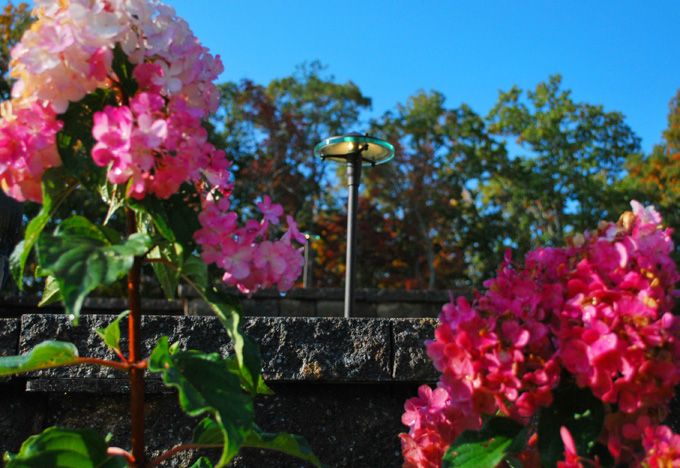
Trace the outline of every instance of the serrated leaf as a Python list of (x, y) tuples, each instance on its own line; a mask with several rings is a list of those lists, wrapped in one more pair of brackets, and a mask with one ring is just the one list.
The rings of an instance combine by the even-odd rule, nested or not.
[(515, 438), (522, 435), (522, 425), (510, 419), (502, 417), (494, 417), (488, 420), (480, 431), (464, 431), (447, 450), (442, 460), (442, 468), (494, 468), (506, 458)]
[(554, 392), (553, 404), (547, 408), (542, 408), (539, 413), (538, 428), (538, 445), (542, 465), (548, 467), (555, 467), (564, 454), (564, 446), (560, 434), (560, 429), (563, 425), (571, 432), (579, 455), (588, 457), (601, 433), (604, 419), (604, 407), (602, 402), (587, 389), (581, 389), (568, 379), (562, 379), (562, 383)]
[(66, 310), (77, 322), (85, 297), (100, 285), (110, 285), (126, 274), (132, 266), (135, 256), (144, 255), (151, 246), (151, 239), (148, 235), (141, 233), (132, 234), (123, 244), (112, 245), (105, 232), (82, 217), (76, 217), (65, 220), (54, 235), (42, 234), (37, 245), (40, 267), (56, 278), (61, 292)]
[(10, 257), (10, 269), (15, 282), (21, 291), (23, 288), (23, 279), (25, 267), (31, 252), (40, 235), (48, 223), (53, 214), (73, 190), (73, 187), (65, 183), (63, 172), (57, 168), (45, 172), (42, 181), (42, 189), (43, 203), (40, 211), (28, 224), (25, 231), (24, 238), (14, 249)]
[(104, 439), (94, 431), (88, 429), (76, 430), (57, 427), (50, 427), (39, 434), (29, 437), (22, 445), (17, 454), (5, 454), (4, 459), (6, 468), (42, 468), (46, 467), (61, 468), (122, 468), (127, 467), (126, 461), (121, 457), (115, 457), (107, 455), (107, 445)]
[(99, 328), (96, 330), (97, 334), (101, 337), (106, 345), (110, 348), (114, 350), (119, 350), (120, 346), (120, 338), (121, 334), (120, 329), (120, 321), (128, 315), (129, 315), (130, 311), (129, 310), (121, 313), (108, 326), (104, 328)]
[(243, 446), (246, 447), (278, 451), (306, 461), (318, 467), (322, 466), (320, 461), (314, 453), (308, 443), (303, 437), (286, 433), (268, 433), (262, 432), (257, 426), (250, 434), (249, 433)]
[(33, 348), (27, 353), (17, 356), (6, 356), (0, 357), (0, 376), (12, 375), (71, 364), (77, 361), (78, 355), (77, 348), (72, 343), (59, 341), (44, 341)]
[(58, 282), (56, 280), (53, 276), (48, 276), (46, 280), (41, 300), (38, 304), (38, 307), (43, 307), (60, 301), (62, 298), (59, 288)]
[(226, 360), (216, 353), (207, 354), (196, 351), (179, 351), (174, 354), (170, 353), (167, 337), (162, 337), (149, 358), (149, 372), (160, 372), (166, 385), (177, 389), (180, 406), (189, 416), (197, 416), (207, 413), (211, 414), (217, 423), (221, 425), (224, 439), (226, 443), (217, 467), (225, 466), (237, 453), (253, 423), (253, 402), (251, 397), (242, 391), (239, 377), (232, 372)]

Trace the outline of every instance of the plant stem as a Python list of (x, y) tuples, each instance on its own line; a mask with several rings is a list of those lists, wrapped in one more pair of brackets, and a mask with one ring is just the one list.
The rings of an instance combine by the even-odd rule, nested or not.
[(107, 447), (107, 455), (112, 456), (119, 456), (125, 458), (129, 465), (134, 465), (135, 461), (134, 456), (130, 453), (122, 448), (114, 447)]
[(202, 449), (212, 449), (222, 448), (224, 445), (210, 444), (190, 444), (184, 444), (178, 445), (168, 450), (157, 457), (153, 459), (149, 462), (148, 466), (151, 467), (155, 466), (183, 451)]
[(96, 365), (113, 368), (119, 370), (124, 371), (128, 371), (131, 367), (130, 363), (124, 362), (119, 362), (103, 359), (91, 357), (79, 357), (74, 364), (89, 364)]
[[(145, 466), (144, 421), (144, 369), (141, 364), (142, 360), (140, 354), (140, 329), (141, 315), (140, 296), (139, 292), (142, 261), (142, 257), (135, 257), (133, 266), (128, 275), (128, 299), (130, 312), (128, 319), (129, 352), (128, 360), (131, 365), (129, 372), (131, 395), (130, 411), (131, 415), (131, 439), (132, 451), (135, 461), (135, 466), (140, 468)], [(137, 231), (135, 214), (132, 210), (127, 208), (127, 230), (129, 236)]]

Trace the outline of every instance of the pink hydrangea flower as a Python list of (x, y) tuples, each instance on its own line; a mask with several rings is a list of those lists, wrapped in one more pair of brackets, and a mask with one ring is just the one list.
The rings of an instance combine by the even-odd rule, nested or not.
[[(589, 388), (596, 397), (608, 404), (602, 439), (617, 462), (640, 466), (645, 452), (660, 455), (646, 459), (647, 466), (671, 466), (669, 460), (676, 462), (678, 438), (666, 428), (656, 429), (666, 413), (675, 386), (680, 384), (680, 320), (672, 313), (675, 285), (680, 277), (670, 255), (673, 249), (669, 230), (661, 227), (661, 218), (655, 209), (632, 202), (633, 211), (623, 215), (618, 223), (601, 223), (596, 232), (583, 234), (572, 245), (562, 248), (538, 249), (528, 253), (523, 267), (514, 267), (508, 253), (496, 277), (484, 283), (488, 290), (471, 302), (462, 297), (443, 306), (434, 340), (427, 342), (427, 352), (441, 375), (438, 388), (446, 388), (447, 400), (433, 399), (427, 391), (406, 403), (403, 421), (409, 428), (409, 433), (401, 435), (405, 466), (435, 466), (448, 445), (464, 430), (471, 427), (485, 415), (502, 414), (524, 423), (541, 407), (552, 404), (552, 393), (564, 370), (579, 386)], [(560, 466), (581, 466), (571, 435), (562, 430), (567, 459)]]

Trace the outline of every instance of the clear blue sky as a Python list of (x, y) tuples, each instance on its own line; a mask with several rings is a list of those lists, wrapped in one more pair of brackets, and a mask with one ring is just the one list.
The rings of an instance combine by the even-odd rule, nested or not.
[(373, 101), (372, 117), (381, 114), (420, 89), (442, 91), (451, 107), (466, 102), (478, 112), (486, 113), (496, 100), (498, 91), (513, 86), (530, 87), (554, 73), (562, 73), (565, 87), (572, 89), (575, 100), (603, 104), (606, 109), (624, 112), (629, 124), (642, 139), (643, 148), (647, 150), (660, 139), (660, 133), (665, 128), (668, 102), (680, 86), (680, 1), (611, 0), (603, 1), (487, 1), (421, 0), (417, 1), (297, 0), (167, 0), (189, 23), (199, 39), (213, 51), (221, 55), (226, 69), (221, 79), (234, 80), (247, 77), (261, 83), (290, 74), (298, 63), (319, 59), (339, 81), (353, 80)]
[(319, 59), (339, 81), (353, 80), (373, 101), (373, 111), (364, 117), (378, 116), (421, 89), (442, 91), (451, 107), (465, 102), (484, 115), (496, 100), (499, 90), (510, 88), (515, 83), (526, 90), (556, 72), (563, 75), (565, 87), (571, 89), (576, 100), (605, 105), (605, 109), (623, 111), (629, 124), (642, 139), (643, 148), (647, 151), (658, 141), (666, 123), (668, 102), (680, 85), (680, 0), (467, 0), (363, 0), (166, 0), (187, 20), (200, 40), (214, 52), (221, 55), (226, 69), (221, 80), (236, 80), (247, 77), (261, 83), (291, 74), (296, 65)]

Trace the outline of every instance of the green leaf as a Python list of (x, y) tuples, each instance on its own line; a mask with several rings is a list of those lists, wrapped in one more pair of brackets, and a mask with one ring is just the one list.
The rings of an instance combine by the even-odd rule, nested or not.
[(191, 466), (190, 468), (213, 468), (214, 466), (210, 460), (206, 457), (201, 457), (195, 461)]
[(116, 211), (125, 206), (125, 197), (123, 192), (122, 194), (119, 185), (111, 184), (108, 180), (100, 186), (99, 191), (102, 201), (108, 205), (107, 213), (103, 221), (103, 225), (106, 225)]
[(181, 269), (181, 273), (184, 277), (189, 279), (194, 284), (205, 289), (208, 285), (208, 269), (206, 263), (199, 257), (192, 255), (184, 261)]
[(216, 353), (206, 354), (196, 351), (179, 351), (171, 355), (167, 337), (162, 337), (149, 358), (149, 371), (161, 373), (164, 383), (168, 386), (177, 388), (180, 406), (189, 416), (198, 416), (205, 413), (211, 414), (222, 429), (224, 449), (217, 467), (225, 466), (238, 452), (253, 424), (253, 404), (252, 397), (242, 391), (239, 377), (233, 373), (227, 361)]
[(465, 468), (494, 468), (504, 460), (513, 444), (513, 440), (517, 437), (522, 437), (522, 425), (508, 418), (500, 417), (493, 417), (487, 421), (480, 431), (464, 431), (447, 450), (442, 460), (442, 468), (449, 468), (458, 467)]
[(0, 376), (12, 375), (71, 364), (77, 361), (78, 355), (77, 348), (72, 343), (57, 341), (44, 341), (36, 346), (27, 353), (17, 356), (6, 356), (0, 357)]
[(565, 378), (555, 391), (552, 406), (540, 409), (538, 424), (538, 446), (540, 453), (542, 466), (555, 467), (558, 461), (564, 457), (564, 448), (559, 429), (564, 426), (571, 432), (579, 455), (588, 457), (595, 446), (596, 442), (601, 433), (604, 419), (604, 407), (602, 402), (592, 394), (591, 390), (578, 388), (573, 381)]
[(53, 214), (73, 190), (74, 187), (65, 183), (63, 170), (55, 169), (50, 169), (43, 174), (42, 187), (43, 203), (40, 212), (29, 223), (25, 231), (24, 238), (14, 249), (10, 258), (10, 267), (13, 278), (21, 291), (23, 288), (23, 279), (25, 266), (31, 252), (41, 233), (47, 225)]
[(144, 212), (150, 216), (159, 234), (171, 242), (179, 242), (184, 248), (184, 252), (191, 252), (195, 250), (196, 245), (192, 235), (201, 228), (198, 218), (198, 209), (200, 209), (200, 200), (196, 191), (190, 184), (183, 184), (179, 192), (164, 200), (159, 199), (151, 195), (147, 195), (143, 200), (128, 199), (128, 206), (137, 211)]
[(95, 142), (92, 132), (94, 113), (101, 110), (107, 105), (117, 106), (116, 94), (111, 88), (99, 88), (77, 102), (69, 104), (67, 111), (57, 117), (65, 124), (57, 135), (57, 145), (62, 161), (64, 171), (78, 180), (80, 184), (92, 193), (96, 193), (101, 185), (106, 182), (106, 168), (97, 166), (90, 156), (89, 152)]
[(120, 336), (121, 336), (120, 329), (120, 320), (126, 317), (131, 312), (127, 310), (118, 315), (114, 321), (110, 323), (107, 327), (103, 328), (99, 328), (96, 330), (97, 334), (101, 337), (106, 345), (110, 348), (114, 350), (119, 350)]
[(151, 250), (148, 255), (148, 259), (163, 259), (171, 263), (174, 267), (158, 262), (151, 263), (152, 268), (160, 284), (167, 299), (173, 299), (175, 298), (180, 276), (179, 270), (183, 260), (183, 247), (178, 243), (172, 243), (174, 244), (158, 246)]
[(221, 426), (211, 418), (207, 417), (200, 421), (194, 430), (193, 439), (193, 443), (204, 445), (221, 445), (224, 441), (223, 432)]
[(126, 461), (121, 457), (107, 456), (107, 445), (104, 439), (92, 430), (75, 430), (56, 427), (50, 427), (41, 433), (30, 437), (24, 442), (17, 454), (5, 453), (4, 459), (6, 468), (42, 468), (46, 467), (63, 468), (122, 468), (127, 467)]
[(60, 292), (58, 283), (53, 276), (48, 276), (46, 280), (41, 300), (38, 305), (38, 307), (42, 307), (61, 301), (62, 297)]
[(209, 305), (222, 324), (233, 344), (234, 351), (241, 374), (242, 379), (246, 387), (253, 395), (257, 394), (259, 389), (263, 393), (271, 392), (266, 385), (261, 374), (261, 356), (257, 344), (247, 336), (241, 333), (240, 326), (240, 303), (236, 298), (222, 294), (213, 289), (203, 289), (198, 291)]
[(135, 256), (144, 255), (151, 246), (151, 239), (148, 235), (141, 233), (132, 234), (123, 244), (112, 245), (109, 240), (108, 233), (84, 218), (77, 216), (64, 221), (53, 235), (42, 234), (38, 242), (38, 257), (41, 268), (57, 279), (67, 313), (72, 315), (76, 323), (83, 303), (87, 295), (99, 286), (112, 284), (126, 274), (132, 266)]
[(138, 85), (133, 76), (134, 67), (121, 47), (120, 44), (116, 44), (113, 52), (112, 69), (116, 74), (121, 87), (125, 95), (129, 96), (133, 96), (137, 93)]
[(248, 436), (243, 446), (253, 448), (272, 450), (284, 453), (306, 461), (318, 467), (322, 466), (320, 461), (314, 453), (308, 443), (303, 437), (286, 433), (268, 433), (262, 432), (257, 426)]

